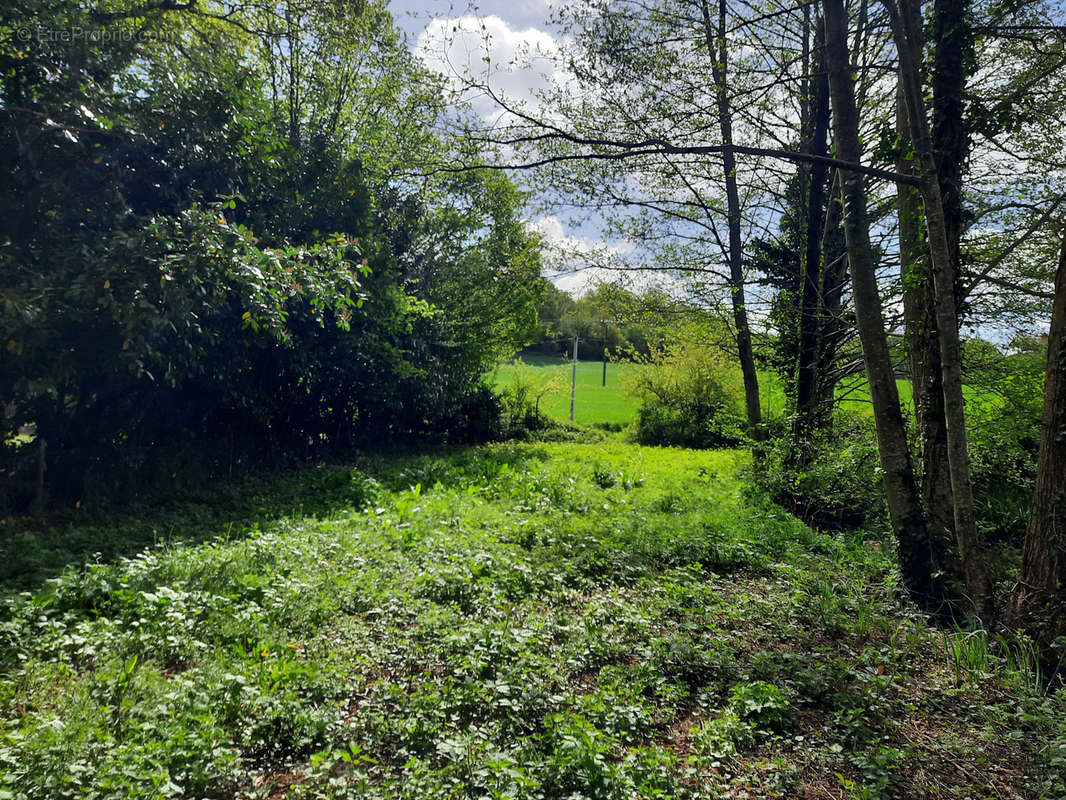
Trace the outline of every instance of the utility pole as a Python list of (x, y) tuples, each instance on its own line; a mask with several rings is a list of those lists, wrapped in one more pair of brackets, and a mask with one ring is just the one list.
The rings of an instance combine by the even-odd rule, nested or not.
[(603, 330), (602, 342), (603, 344), (603, 359), (602, 382), (602, 386), (606, 387), (607, 367), (607, 349), (606, 345), (607, 331), (607, 327), (608, 323), (607, 320), (602, 320)]
[(571, 386), (570, 409), (570, 422), (573, 423), (575, 418), (575, 402), (578, 356), (578, 348), (579, 338), (576, 334), (574, 338), (572, 361), (572, 377)]

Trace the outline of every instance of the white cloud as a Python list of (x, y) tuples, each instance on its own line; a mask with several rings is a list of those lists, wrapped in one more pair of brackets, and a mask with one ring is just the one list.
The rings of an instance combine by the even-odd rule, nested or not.
[(543, 238), (547, 276), (558, 288), (578, 297), (601, 283), (622, 281), (627, 288), (638, 293), (654, 287), (682, 296), (682, 284), (677, 278), (665, 273), (634, 269), (635, 265), (630, 258), (635, 252), (633, 244), (626, 241), (600, 239), (571, 233), (558, 217), (549, 215), (528, 223), (529, 228)]
[(620, 257), (630, 253), (634, 247), (628, 242), (606, 242), (600, 239), (570, 233), (560, 219), (552, 214), (528, 223), (529, 228), (542, 237), (547, 250), (564, 259), (557, 265), (562, 269), (580, 269), (584, 267), (603, 266), (617, 262)]
[(501, 111), (493, 99), (472, 86), (485, 85), (510, 104), (522, 105), (535, 113), (540, 107), (539, 96), (564, 84), (569, 78), (558, 62), (559, 44), (553, 35), (536, 27), (514, 28), (506, 21), (495, 15), (485, 16), (465, 15), (461, 17), (434, 19), (418, 37), (415, 51), (429, 67), (447, 76), (472, 104), (476, 114), (497, 121)]

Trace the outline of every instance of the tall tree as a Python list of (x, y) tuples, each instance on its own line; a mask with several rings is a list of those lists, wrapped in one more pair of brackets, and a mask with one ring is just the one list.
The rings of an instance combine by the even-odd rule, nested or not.
[(932, 267), (938, 339), (940, 352), (949, 471), (952, 489), (955, 530), (962, 572), (973, 608), (981, 619), (991, 623), (995, 613), (993, 591), (977, 538), (976, 518), (967, 447), (961, 359), (955, 298), (955, 278), (933, 144), (925, 108), (920, 66), (922, 49), (919, 11), (913, 0), (882, 0), (891, 18), (899, 59), (899, 70), (907, 111), (908, 125), (916, 158)]
[[(941, 363), (933, 283), (921, 223), (921, 210), (918, 192), (901, 185), (900, 208), (901, 260), (906, 253), (904, 280), (905, 321), (919, 446), (922, 495), (930, 522), (936, 524), (942, 534), (954, 539), (954, 505), (949, 468)], [(966, 160), (970, 149), (970, 136), (964, 96), (972, 56), (973, 35), (969, 20), (969, 3), (964, 0), (935, 0), (933, 7), (933, 53), (931, 69), (931, 132), (944, 211), (945, 230), (956, 288), (954, 295), (957, 313), (961, 301), (958, 283), (961, 272), (961, 245), (964, 228), (963, 187)], [(897, 105), (897, 129), (904, 147), (901, 151), (900, 171), (912, 171), (913, 162), (902, 84)]]
[[(824, 164), (800, 165), (802, 198), (806, 209), (799, 300), (795, 412), (792, 438), (800, 453), (807, 451), (805, 443), (818, 422), (817, 417), (826, 415), (818, 385), (825, 380), (820, 370), (823, 361), (818, 350), (829, 343), (821, 330), (828, 310), (825, 300), (826, 283), (823, 276), (832, 268), (823, 251), (823, 225), (826, 215), (826, 200), (829, 169)], [(829, 89), (824, 56), (824, 28), (820, 18), (816, 21), (813, 54), (809, 68), (810, 78), (805, 102), (804, 150), (816, 155), (827, 156), (830, 118)]]
[[(928, 522), (933, 528), (929, 534), (939, 543), (945, 543), (954, 537), (954, 512), (947, 458), (947, 442), (943, 411), (943, 399), (939, 343), (937, 336), (933, 285), (921, 214), (921, 197), (915, 186), (897, 182), (899, 245), (905, 331), (920, 460), (921, 492)], [(899, 143), (897, 169), (902, 174), (913, 174), (913, 157), (901, 84), (897, 93), (897, 135)]]
[[(846, 246), (851, 271), (858, 328), (873, 403), (879, 454), (892, 527), (897, 541), (901, 571), (905, 584), (920, 607), (927, 611), (942, 611), (945, 598), (945, 589), (935, 556), (913, 470), (885, 328), (869, 233), (867, 198), (862, 176), (855, 172), (841, 172), (841, 182)], [(858, 162), (861, 155), (857, 112), (847, 39), (847, 21), (843, 0), (823, 0), (826, 48), (826, 62), (832, 107), (832, 123), (836, 153), (844, 161)]]
[[(754, 357), (745, 294), (743, 266), (744, 262), (741, 226), (741, 208), (737, 183), (735, 154), (727, 148), (722, 154), (722, 174), (725, 187), (728, 233), (729, 285), (737, 341), (738, 355), (744, 383), (747, 420), (753, 435), (760, 436), (761, 414), (758, 377)], [(718, 0), (717, 14), (713, 21), (708, 0), (701, 0), (701, 13), (708, 54), (712, 65), (712, 73), (717, 101), (718, 124), (723, 145), (729, 148), (733, 145), (733, 123), (730, 99), (726, 0)]]
[(1048, 339), (1045, 386), (1036, 483), (1023, 552), (1023, 561), (1011, 609), (1011, 622), (1026, 630), (1044, 645), (1049, 644), (1066, 629), (1066, 233), (1061, 240), (1055, 280), (1055, 292)]

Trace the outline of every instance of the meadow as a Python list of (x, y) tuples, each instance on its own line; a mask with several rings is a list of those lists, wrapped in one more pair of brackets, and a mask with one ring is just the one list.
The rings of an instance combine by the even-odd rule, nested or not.
[[(622, 361), (608, 361), (606, 386), (603, 385), (602, 361), (583, 361), (579, 359), (576, 388), (575, 423), (581, 425), (606, 425), (626, 427), (636, 418), (641, 400), (627, 392), (627, 378), (643, 368), (640, 364)], [(541, 401), (541, 410), (549, 419), (559, 422), (569, 421), (570, 404), (571, 363), (560, 356), (525, 354), (518, 359), (500, 364), (489, 376), (489, 382), (499, 391), (512, 381), (517, 361), (530, 369), (538, 385), (543, 386), (554, 380), (554, 388)], [(780, 379), (774, 372), (760, 372), (760, 391), (764, 417), (779, 417), (785, 412), (786, 398)], [(842, 407), (873, 413), (867, 386), (863, 380), (853, 378), (839, 393)], [(911, 381), (900, 379), (897, 384), (901, 400), (907, 408), (912, 404)]]
[[(581, 425), (608, 424), (624, 426), (633, 421), (639, 407), (639, 399), (625, 393), (626, 374), (641, 367), (631, 363), (609, 361), (607, 365), (607, 378), (604, 386), (602, 361), (583, 361), (579, 358), (576, 387), (575, 408), (575, 423)], [(538, 385), (543, 386), (554, 380), (556, 386), (541, 400), (540, 409), (549, 419), (560, 422), (569, 421), (572, 364), (561, 357), (526, 353), (519, 361), (530, 368)], [(500, 364), (491, 375), (491, 382), (499, 390), (511, 382), (516, 368), (515, 361)]]
[(0, 528), (5, 592), (0, 609), (0, 797), (10, 800), (94, 798), (590, 798), (1026, 798), (1066, 796), (1066, 695), (1044, 693), (1024, 652), (1005, 650), (982, 632), (945, 633), (924, 626), (904, 600), (887, 542), (874, 533), (827, 535), (811, 531), (751, 488), (746, 453), (642, 448), (605, 436), (587, 443), (507, 443), (379, 456), (227, 485), (159, 507), (110, 514), (72, 513), (44, 524), (10, 519)]

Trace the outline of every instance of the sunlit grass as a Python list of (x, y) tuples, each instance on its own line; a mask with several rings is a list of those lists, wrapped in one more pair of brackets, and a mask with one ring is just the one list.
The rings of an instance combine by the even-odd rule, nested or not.
[[(608, 362), (606, 387), (602, 382), (603, 372), (602, 361), (579, 361), (575, 409), (575, 423), (587, 425), (602, 423), (628, 425), (635, 418), (640, 406), (640, 399), (626, 393), (626, 376), (643, 367), (630, 362)], [(571, 363), (560, 356), (525, 354), (519, 360), (534, 369), (535, 378), (541, 387), (557, 376), (558, 389), (541, 400), (541, 409), (549, 418), (558, 421), (568, 421), (570, 406)], [(765, 418), (779, 418), (786, 413), (785, 391), (779, 376), (771, 371), (761, 371), (759, 375), (761, 404)], [(872, 414), (872, 404), (868, 384), (859, 376), (842, 382), (838, 389), (838, 400), (842, 408)], [(489, 378), (493, 386), (501, 388), (507, 385), (514, 373), (514, 361), (499, 365)], [(897, 379), (897, 388), (902, 406), (913, 415), (912, 385), (908, 379)], [(996, 396), (964, 386), (967, 402), (984, 405), (998, 403)]]
[[(606, 385), (603, 384), (603, 361), (583, 361), (579, 359), (575, 403), (575, 423), (585, 425), (604, 423), (626, 426), (635, 418), (640, 400), (625, 393), (625, 373), (641, 367), (628, 363), (608, 362)], [(572, 364), (561, 357), (541, 355), (524, 355), (521, 360), (535, 369), (535, 378), (540, 386), (546, 385), (554, 376), (558, 376), (558, 389), (544, 398), (541, 403), (541, 410), (548, 418), (558, 421), (569, 421)], [(498, 389), (507, 385), (514, 372), (513, 362), (499, 365), (490, 378)]]

